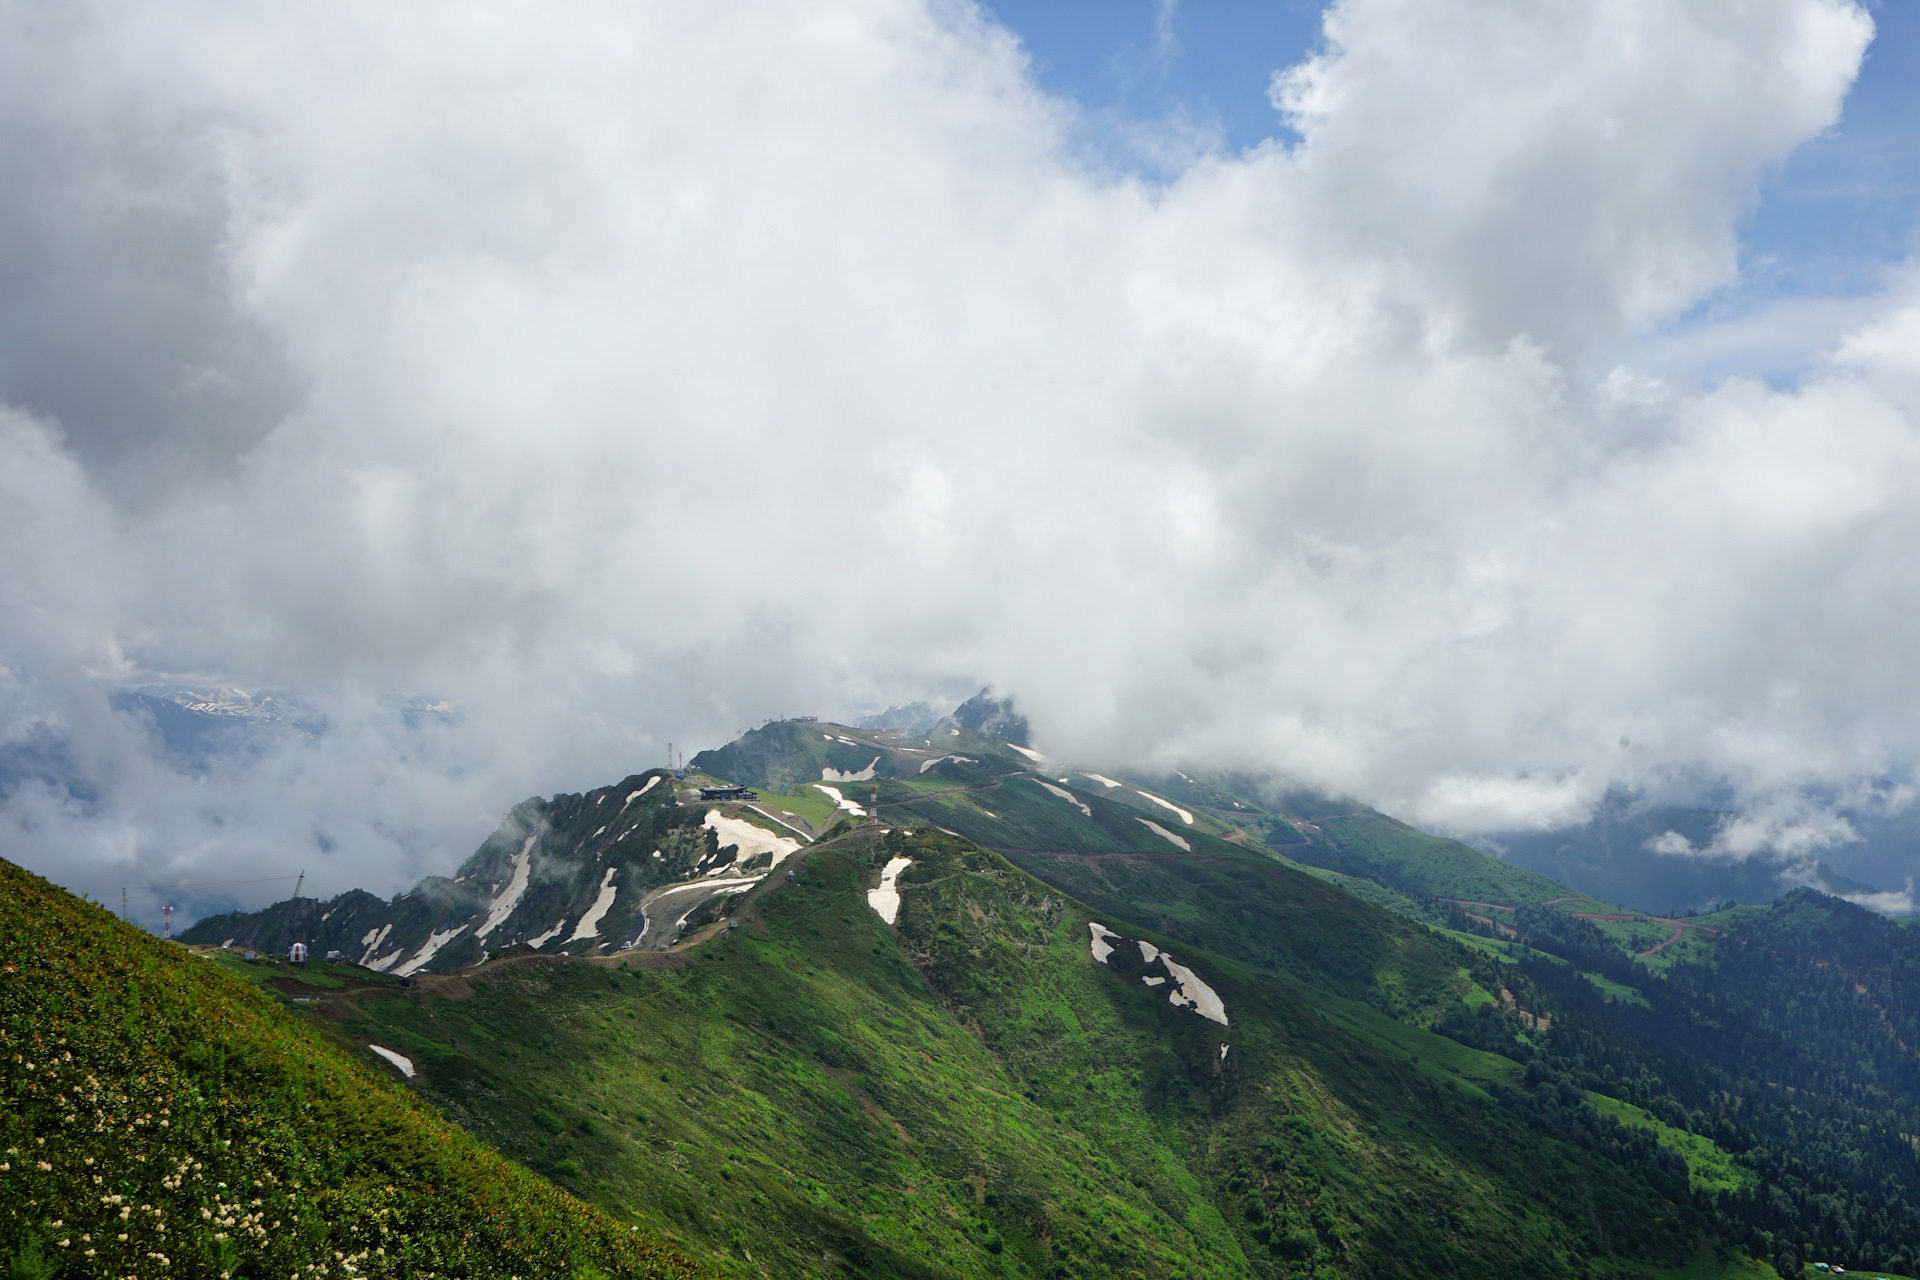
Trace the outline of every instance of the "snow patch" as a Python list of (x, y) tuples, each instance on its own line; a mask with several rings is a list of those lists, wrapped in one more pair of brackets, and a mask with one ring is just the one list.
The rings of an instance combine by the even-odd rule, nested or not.
[[(380, 948), (393, 926), (390, 923), (376, 930), (370, 930), (368, 934), (362, 938), (363, 954), (360, 963), (367, 967), (385, 967), (372, 965), (369, 960)], [(400, 954), (396, 952), (394, 957), (389, 957), (385, 963), (389, 964)]]
[(1054, 795), (1075, 805), (1088, 819), (1092, 817), (1090, 807), (1069, 791), (1057, 786), (1042, 781), (1034, 780), (1043, 788)]
[(816, 783), (812, 786), (824, 793), (835, 802), (837, 808), (846, 811), (855, 816), (866, 816), (866, 810), (856, 803), (845, 798), (843, 794), (835, 787)]
[(841, 783), (870, 781), (874, 778), (876, 768), (883, 757), (876, 755), (868, 766), (859, 771), (841, 771), (830, 768), (822, 768), (821, 781)]
[(1178, 816), (1188, 825), (1192, 825), (1194, 820), (1191, 812), (1164, 799), (1136, 788), (1136, 793), (1151, 802), (1170, 811)]
[(369, 1043), (368, 1049), (398, 1069), (405, 1077), (410, 1079), (415, 1076), (415, 1068), (410, 1059), (398, 1053), (381, 1046)]
[(567, 941), (574, 941), (598, 936), (600, 921), (610, 908), (617, 893), (617, 887), (614, 883), (619, 868), (609, 867), (605, 872), (597, 898), (580, 919), (574, 931)]
[(974, 760), (960, 755), (948, 755), (925, 761), (917, 772), (923, 774), (937, 765), (946, 761), (952, 761), (965, 764), (978, 763)]
[(1178, 985), (1169, 991), (1169, 1001), (1175, 1005), (1192, 1009), (1199, 1014), (1224, 1026), (1230, 1024), (1223, 1003), (1216, 992), (1189, 969), (1163, 954), (1161, 960)]
[(1224, 1043), (1220, 1046), (1219, 1055), (1219, 1060), (1222, 1064), (1225, 1061), (1230, 1045)]
[(630, 793), (622, 804), (622, 811), (636, 799), (644, 795), (656, 784), (661, 780), (660, 774), (649, 778), (644, 786)]
[(1119, 782), (1096, 773), (1087, 772), (1082, 775), (1100, 783), (1108, 788), (1119, 788), (1122, 784)]
[(707, 811), (705, 826), (714, 831), (720, 846), (737, 845), (737, 861), (743, 861), (765, 852), (773, 855), (769, 871), (801, 847), (799, 842), (770, 831), (741, 819), (728, 816), (716, 809)]
[(1093, 960), (1097, 963), (1105, 963), (1115, 948), (1109, 940), (1116, 942), (1124, 940), (1099, 922), (1088, 921), (1091, 938), (1090, 948)]
[(545, 943), (555, 936), (564, 928), (565, 920), (564, 916), (547, 931), (527, 939), (527, 945), (537, 949), (543, 947)]
[(869, 904), (889, 926), (895, 923), (900, 904), (900, 894), (897, 884), (898, 876), (912, 863), (912, 859), (904, 857), (893, 857), (884, 867), (879, 887), (866, 893)]
[(332, 909), (322, 915), (321, 922), (324, 923), (334, 912), (338, 908)]
[(1036, 763), (1042, 761), (1044, 757), (1041, 753), (1014, 744), (1008, 743), (1009, 748)]
[(527, 889), (530, 875), (531, 851), (538, 838), (537, 832), (528, 836), (522, 848), (511, 860), (512, 873), (507, 884), (488, 905), (486, 920), (474, 936), (482, 941), (512, 913)]
[(589, 840), (597, 839), (600, 836), (608, 829), (607, 826), (603, 826), (589, 837)]
[(1183, 837), (1170, 831), (1151, 820), (1144, 818), (1135, 819), (1148, 827), (1152, 832), (1188, 852), (1192, 851), (1190, 843)]
[[(1171, 976), (1172, 985), (1169, 989), (1169, 1002), (1178, 1007), (1188, 1008), (1222, 1025), (1229, 1025), (1221, 998), (1191, 970), (1175, 961), (1172, 956), (1141, 939), (1137, 944), (1145, 962), (1152, 963), (1158, 959)], [(1142, 982), (1151, 987), (1161, 986), (1165, 979), (1145, 977)]]
[(406, 976), (415, 972), (428, 963), (437, 951), (453, 938), (465, 930), (467, 926), (463, 924), (443, 933), (439, 932), (432, 932), (415, 955), (392, 971), (399, 976)]

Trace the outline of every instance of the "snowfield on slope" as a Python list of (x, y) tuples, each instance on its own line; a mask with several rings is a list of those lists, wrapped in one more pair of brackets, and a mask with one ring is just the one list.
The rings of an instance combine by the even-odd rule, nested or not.
[(1080, 799), (1069, 791), (1057, 786), (1036, 779), (1039, 785), (1052, 794), (1076, 806), (1088, 819), (1092, 817), (1091, 809)]
[(870, 781), (874, 778), (876, 769), (882, 758), (877, 754), (864, 769), (857, 771), (840, 771), (829, 767), (822, 769), (821, 780), (825, 782), (841, 783)]
[(1146, 818), (1135, 819), (1148, 827), (1152, 832), (1187, 852), (1192, 851), (1190, 842), (1183, 837)]
[(1137, 794), (1155, 804), (1172, 812), (1181, 818), (1186, 825), (1193, 825), (1194, 819), (1191, 812), (1162, 798), (1139, 789), (1135, 788)]
[[(1176, 1007), (1188, 1009), (1223, 1026), (1230, 1024), (1220, 996), (1194, 972), (1148, 942), (1139, 939), (1136, 943), (1145, 964), (1161, 964), (1169, 976), (1143, 975), (1141, 981), (1149, 988), (1167, 987), (1169, 1003)], [(1124, 939), (1101, 924), (1089, 921), (1091, 952), (1094, 963), (1110, 965), (1109, 958)]]
[(466, 929), (467, 925), (463, 924), (443, 933), (437, 932), (431, 933), (414, 956), (391, 971), (398, 976), (407, 976), (424, 967), (445, 944)]
[(376, 930), (370, 930), (361, 940), (363, 951), (359, 964), (365, 967), (373, 967), (372, 960), (379, 950), (393, 926), (390, 923)]
[(879, 887), (866, 893), (870, 907), (889, 925), (895, 924), (901, 900), (897, 884), (898, 876), (912, 863), (912, 859), (904, 857), (893, 857), (884, 867)]
[(368, 1044), (366, 1048), (391, 1064), (402, 1073), (404, 1077), (411, 1079), (415, 1076), (415, 1068), (410, 1059), (396, 1052), (376, 1044)]
[(1170, 1002), (1190, 1008), (1202, 1016), (1225, 1026), (1230, 1025), (1223, 1002), (1217, 993), (1189, 969), (1163, 954), (1161, 960), (1179, 985), (1168, 993)]
[(510, 916), (528, 888), (530, 875), (531, 853), (541, 833), (537, 830), (528, 835), (521, 849), (511, 860), (511, 873), (507, 883), (487, 906), (487, 920), (476, 931), (476, 938), (483, 940)]
[(845, 797), (838, 788), (815, 782), (814, 787), (824, 793), (835, 802), (837, 808), (846, 811), (854, 816), (866, 817), (866, 809)]
[(703, 824), (715, 833), (718, 846), (723, 849), (730, 845), (737, 846), (736, 863), (745, 861), (761, 853), (773, 854), (769, 872), (802, 846), (798, 841), (778, 834), (742, 819), (727, 815), (716, 809), (709, 809)]
[(599, 923), (612, 905), (617, 893), (616, 878), (619, 868), (607, 867), (596, 900), (581, 917), (571, 935), (566, 941), (570, 942), (599, 936)]

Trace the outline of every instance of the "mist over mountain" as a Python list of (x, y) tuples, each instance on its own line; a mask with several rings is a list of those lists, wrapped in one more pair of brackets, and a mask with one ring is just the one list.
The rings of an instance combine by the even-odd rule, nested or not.
[[(1022, 42), (983, 7), (910, 1), (657, 10), (591, 4), (558, 23), (535, 5), (233, 9), (177, 0), (153, 7), (0, 14), (0, 280), (0, 849), (103, 899), (131, 883), (148, 916), (174, 886), (298, 874), (389, 893), (454, 866), (515, 799), (729, 738), (778, 711), (854, 720), (892, 706), (955, 707), (984, 684), (1018, 696), (1035, 745), (1118, 767), (1271, 771), (1456, 835), (1576, 829), (1614, 787), (1653, 794), (1695, 777), (1763, 831), (1715, 858), (1843, 857), (1842, 798), (1920, 755), (1909, 585), (1919, 471), (1912, 280), (1892, 271), (1785, 377), (1690, 380), (1654, 359), (1663, 331), (1742, 285), (1741, 223), (1795, 149), (1839, 126), (1876, 27), (1846, 0), (1767, 0), (1735, 11), (1592, 2), (1509, 10), (1352, 0), (1327, 10), (1316, 47), (1273, 52), (1274, 141), (1237, 152), (1202, 146), (1158, 178), (1111, 168), (1082, 149), (1075, 104), (1042, 91)], [(323, 730), (214, 732), (126, 696), (148, 690), (276, 689)], [(1891, 861), (1863, 882), (1895, 890), (1905, 877)]]

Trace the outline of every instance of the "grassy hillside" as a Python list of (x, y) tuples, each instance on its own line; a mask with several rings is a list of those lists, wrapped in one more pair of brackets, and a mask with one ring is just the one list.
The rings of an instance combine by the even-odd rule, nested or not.
[(1457, 948), (1434, 931), (1373, 908), (1354, 893), (1286, 865), (1235, 850), (1232, 856), (1169, 853), (1161, 855), (1008, 854), (1018, 866), (1112, 919), (1137, 922), (1181, 943), (1202, 947), (1265, 972), (1318, 986), (1422, 1025), (1437, 1021), (1441, 1009), (1464, 998), (1468, 985)]
[(1536, 904), (1572, 895), (1576, 892), (1535, 872), (1497, 859), (1459, 842), (1430, 835), (1384, 815), (1369, 811), (1322, 816), (1307, 829), (1312, 838), (1306, 847), (1286, 850), (1294, 859), (1369, 879), (1409, 893), (1464, 900), (1509, 904)]
[(0, 1259), (13, 1277), (358, 1275), (365, 1276), (691, 1276), (697, 1271), (684, 1256), (502, 1159), (379, 1075), (314, 1035), (266, 996), (177, 946), (158, 941), (7, 862), (0, 861)]
[[(771, 881), (735, 914), (744, 924), (690, 950), (601, 961), (507, 960), (405, 991), (382, 987), (320, 996), (303, 1010), (343, 1043), (395, 1046), (421, 1066), (415, 1085), (450, 1115), (578, 1192), (695, 1247), (714, 1251), (735, 1274), (949, 1276), (1569, 1276), (1630, 1261), (1636, 1270), (1688, 1264), (1710, 1237), (1695, 1208), (1607, 1159), (1546, 1138), (1491, 1102), (1462, 1063), (1512, 1064), (1444, 1040), (1324, 990), (1307, 1003), (1253, 969), (1086, 908), (992, 854), (927, 829), (884, 838), (870, 827), (797, 856), (795, 881)], [(1176, 1005), (1144, 980), (1136, 940), (1173, 952), (1224, 1000), (1227, 1026)], [(865, 901), (884, 862), (906, 856), (897, 928), (888, 926)], [(1090, 953), (1090, 918), (1127, 935), (1106, 964)]]

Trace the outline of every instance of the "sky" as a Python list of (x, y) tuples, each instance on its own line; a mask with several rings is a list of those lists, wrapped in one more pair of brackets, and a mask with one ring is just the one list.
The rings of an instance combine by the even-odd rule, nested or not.
[[(1909, 14), (1836, 0), (1347, 0), (1331, 9), (1226, 3), (972, 5), (961, 0), (739, 0), (704, 6), (312, 3), (163, 0), (145, 6), (0, 4), (0, 816), (0, 854), (101, 899), (261, 902), (284, 889), (185, 890), (308, 871), (307, 890), (395, 892), (458, 863), (520, 798), (599, 785), (781, 714), (848, 715), (992, 687), (1016, 697), (1045, 749), (1091, 766), (1268, 769), (1353, 795), (1436, 830), (1465, 834), (1577, 824), (1612, 787), (1737, 808), (1724, 840), (1673, 857), (1776, 858), (1847, 849), (1850, 813), (1908, 813), (1920, 715), (1915, 584), (1920, 482), (1920, 297), (1912, 262), (1916, 34)], [(164, 746), (129, 690), (199, 690), (278, 721), (201, 755)]]

